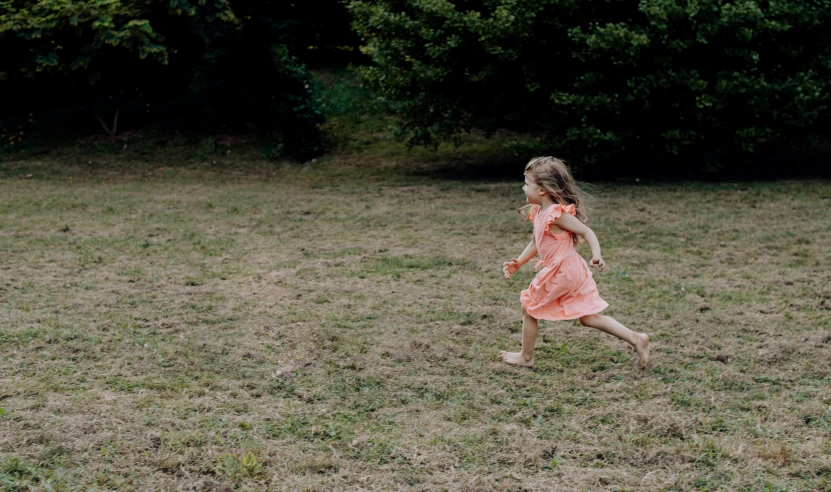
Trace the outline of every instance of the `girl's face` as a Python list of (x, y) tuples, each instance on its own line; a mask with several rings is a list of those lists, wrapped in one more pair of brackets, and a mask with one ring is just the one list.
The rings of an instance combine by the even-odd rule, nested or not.
[(531, 204), (541, 204), (542, 198), (547, 192), (534, 182), (526, 175), (525, 178), (525, 183), (523, 187), (523, 190), (526, 196), (527, 202)]

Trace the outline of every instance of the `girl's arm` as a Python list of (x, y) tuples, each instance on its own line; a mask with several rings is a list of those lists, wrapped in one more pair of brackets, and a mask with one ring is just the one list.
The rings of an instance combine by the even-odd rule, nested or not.
[(519, 257), (515, 259), (519, 268), (520, 267), (532, 259), (538, 253), (536, 245), (535, 240), (532, 240), (526, 247)]
[(584, 238), (590, 247), (592, 254), (592, 259), (590, 265), (593, 267), (598, 266), (602, 272), (606, 264), (602, 259), (600, 246), (597, 238), (595, 234), (591, 229), (578, 219), (572, 215), (564, 213), (554, 221), (554, 224), (564, 230), (567, 230)]
[(537, 249), (535, 241), (533, 239), (526, 247), (519, 257), (503, 263), (503, 272), (506, 278), (510, 278), (512, 274), (519, 270), (522, 265), (526, 263), (537, 254)]

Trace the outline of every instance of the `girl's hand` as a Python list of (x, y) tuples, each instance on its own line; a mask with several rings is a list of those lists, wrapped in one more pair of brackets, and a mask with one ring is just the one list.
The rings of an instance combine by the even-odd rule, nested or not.
[(593, 257), (591, 261), (590, 265), (592, 268), (599, 267), (599, 272), (603, 272), (605, 268), (605, 263), (603, 259), (599, 257)]
[(519, 270), (520, 266), (515, 257), (511, 260), (503, 263), (503, 272), (506, 279), (510, 279), (512, 274)]

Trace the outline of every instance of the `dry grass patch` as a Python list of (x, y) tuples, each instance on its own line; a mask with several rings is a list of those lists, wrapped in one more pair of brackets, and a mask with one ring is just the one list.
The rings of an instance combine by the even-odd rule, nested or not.
[(530, 224), (519, 222), (520, 183), (442, 180), (388, 168), (376, 170), (328, 165), (247, 175), (157, 171), (140, 176), (44, 173), (44, 179), (4, 178), (0, 214), (0, 481), (6, 489), (311, 490), (353, 489), (452, 490), (831, 490), (831, 354), (830, 183), (816, 181), (739, 184), (630, 185), (598, 184), (593, 221), (611, 271), (598, 277), (600, 292), (611, 305), (608, 312), (630, 326), (653, 334), (651, 370), (638, 371), (635, 354), (624, 343), (569, 322), (543, 324), (534, 371), (499, 364), (498, 350), (519, 346), (519, 292), (534, 274), (527, 266), (510, 281), (501, 278), (500, 262), (520, 251), (530, 236)]

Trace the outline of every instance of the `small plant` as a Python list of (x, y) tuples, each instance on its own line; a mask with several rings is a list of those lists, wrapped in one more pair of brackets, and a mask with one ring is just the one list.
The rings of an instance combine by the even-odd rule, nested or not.
[(228, 478), (232, 480), (240, 480), (244, 478), (255, 478), (262, 474), (264, 470), (263, 463), (254, 453), (248, 452), (241, 459), (234, 455), (227, 453), (222, 454), (216, 459), (214, 467), (214, 472), (217, 476)]
[(249, 452), (243, 457), (242, 462), (242, 468), (246, 477), (255, 477), (259, 475), (263, 472), (263, 464), (253, 453)]

